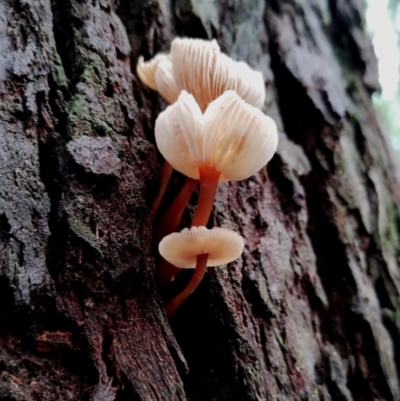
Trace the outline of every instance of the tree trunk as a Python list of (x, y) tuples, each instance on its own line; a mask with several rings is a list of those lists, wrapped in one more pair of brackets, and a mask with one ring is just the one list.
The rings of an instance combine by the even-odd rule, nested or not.
[[(190, 0), (0, 0), (0, 353), (0, 400), (182, 401), (237, 400), (400, 400), (400, 272), (399, 267), (400, 187), (393, 159), (372, 107), (371, 92), (379, 88), (374, 53), (365, 29), (363, 0)], [(281, 132), (278, 152), (265, 170), (247, 180), (220, 185), (212, 218), (213, 224), (234, 229), (247, 239), (242, 259), (223, 268), (210, 269), (198, 290), (184, 303), (170, 324), (165, 317), (164, 302), (189, 279), (183, 273), (165, 293), (159, 293), (154, 281), (155, 255), (151, 246), (153, 223), (149, 210), (157, 192), (162, 162), (154, 145), (153, 122), (165, 105), (157, 94), (141, 85), (134, 72), (139, 54), (147, 58), (167, 49), (175, 35), (218, 39), (223, 51), (263, 72), (268, 96), (263, 110), (276, 121)], [(181, 180), (177, 174), (167, 199), (171, 200)]]

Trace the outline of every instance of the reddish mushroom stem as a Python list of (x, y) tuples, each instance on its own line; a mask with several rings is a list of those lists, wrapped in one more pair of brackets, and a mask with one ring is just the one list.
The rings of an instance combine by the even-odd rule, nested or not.
[(196, 188), (199, 181), (188, 177), (185, 183), (180, 192), (171, 205), (163, 218), (156, 229), (154, 236), (154, 243), (158, 244), (161, 239), (172, 232), (176, 231), (177, 227), (178, 227), (184, 211), (189, 201), (192, 194)]
[(214, 202), (216, 193), (218, 187), (219, 179), (222, 174), (213, 167), (208, 164), (203, 164), (199, 166), (200, 186), (199, 197), (197, 206), (195, 214), (192, 222), (192, 226), (206, 226), (210, 216)]
[(166, 309), (168, 320), (172, 317), (177, 309), (181, 304), (197, 287), (200, 283), (204, 276), (207, 269), (208, 254), (201, 254), (197, 255), (196, 266), (194, 273), (189, 283), (185, 289), (179, 294), (167, 305)]
[(155, 271), (155, 277), (157, 284), (160, 288), (164, 287), (170, 283), (177, 274), (181, 272), (181, 269), (175, 266), (167, 261), (163, 261), (160, 265), (158, 265)]
[(166, 191), (169, 182), (173, 172), (173, 167), (166, 161), (164, 161), (164, 164), (162, 169), (161, 180), (161, 184), (159, 192), (155, 200), (154, 200), (151, 212), (152, 215), (155, 215), (160, 205)]

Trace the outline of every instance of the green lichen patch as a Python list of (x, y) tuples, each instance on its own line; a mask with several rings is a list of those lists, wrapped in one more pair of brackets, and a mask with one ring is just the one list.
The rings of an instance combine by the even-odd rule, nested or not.
[(98, 54), (94, 53), (88, 53), (88, 55), (82, 58), (78, 64), (81, 64), (84, 68), (83, 72), (80, 77), (80, 82), (85, 83), (89, 87), (99, 92), (104, 92), (106, 88), (108, 76), (107, 72), (107, 68), (104, 62)]
[(92, 90), (84, 85), (82, 85), (78, 94), (74, 97), (69, 106), (68, 115), (68, 132), (70, 137), (77, 137), (83, 134), (90, 136), (102, 135), (103, 136), (112, 136), (116, 133), (123, 133), (128, 129), (128, 125), (126, 124), (124, 115), (122, 111), (119, 103), (117, 99), (107, 97), (102, 94), (95, 95)]
[(51, 55), (50, 59), (51, 65), (50, 64), (52, 78), (56, 85), (60, 88), (67, 89), (68, 87), (68, 83), (65, 71), (63, 66), (62, 61), (57, 51), (56, 45), (53, 35), (50, 39)]
[(71, 230), (75, 235), (83, 240), (87, 244), (98, 252), (101, 258), (103, 258), (105, 254), (104, 246), (96, 237), (92, 231), (89, 226), (88, 226), (82, 222), (75, 218), (71, 218), (67, 221)]

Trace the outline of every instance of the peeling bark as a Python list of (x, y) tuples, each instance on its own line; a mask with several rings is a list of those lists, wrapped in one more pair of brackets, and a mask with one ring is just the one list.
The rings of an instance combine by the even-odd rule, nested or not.
[[(371, 93), (379, 88), (375, 56), (366, 33), (362, 0), (261, 1), (105, 0), (0, 0), (0, 300), (0, 400), (80, 400), (103, 401), (145, 400), (366, 400), (400, 400), (400, 276), (399, 271), (400, 195), (397, 168), (372, 106)], [(156, 257), (151, 247), (153, 222), (148, 209), (157, 193), (162, 162), (154, 145), (153, 122), (165, 105), (158, 95), (143, 86), (133, 73), (139, 54), (148, 58), (167, 49), (176, 35), (217, 39), (223, 50), (234, 58), (244, 60), (264, 74), (267, 96), (263, 111), (276, 120), (281, 132), (278, 152), (269, 165), (258, 174), (243, 182), (222, 184), (218, 191), (212, 223), (239, 231), (248, 243), (242, 259), (219, 269), (211, 269), (198, 289), (181, 307), (170, 324), (165, 318), (164, 302), (189, 279), (185, 273), (164, 293), (159, 294), (153, 279)], [(182, 178), (177, 174), (166, 200), (170, 202)]]

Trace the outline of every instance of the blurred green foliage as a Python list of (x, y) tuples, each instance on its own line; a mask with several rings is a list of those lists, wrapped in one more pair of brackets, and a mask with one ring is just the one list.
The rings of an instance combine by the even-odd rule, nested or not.
[(400, 5), (400, 0), (389, 0), (388, 5), (388, 11), (390, 16), (393, 21), (395, 20), (398, 9), (399, 3)]
[[(400, 85), (393, 99), (386, 99), (382, 97), (380, 93), (375, 93), (373, 97), (374, 104), (384, 124), (390, 135), (392, 144), (393, 147), (400, 159)], [(392, 21), (394, 30), (395, 30), (398, 36), (398, 47), (400, 52), (400, 0), (389, 0), (387, 8), (389, 16)]]
[(374, 94), (373, 99), (374, 104), (386, 128), (390, 135), (392, 145), (400, 159), (400, 116), (399, 112), (400, 108), (400, 92), (398, 89), (396, 96), (392, 99), (385, 99), (379, 94)]

